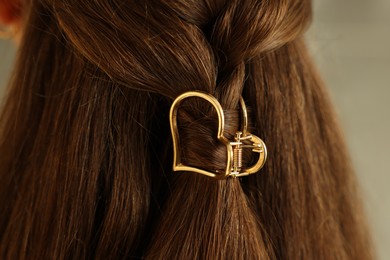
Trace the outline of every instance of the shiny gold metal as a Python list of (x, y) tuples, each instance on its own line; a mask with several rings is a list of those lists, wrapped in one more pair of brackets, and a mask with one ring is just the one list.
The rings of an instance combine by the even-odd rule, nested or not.
[[(241, 97), (240, 100), (240, 104), (242, 112), (242, 129), (236, 133), (234, 141), (230, 142), (224, 135), (224, 123), (225, 121), (222, 107), (216, 98), (211, 95), (210, 94), (198, 91), (190, 91), (178, 96), (172, 104), (170, 111), (170, 124), (173, 141), (174, 156), (173, 161), (173, 171), (187, 171), (199, 173), (217, 179), (224, 179), (228, 177), (241, 177), (256, 173), (262, 168), (266, 160), (267, 152), (264, 142), (258, 137), (247, 132), (248, 121), (246, 105)], [(218, 116), (218, 126), (217, 139), (226, 146), (227, 158), (226, 167), (222, 173), (221, 170), (209, 171), (183, 164), (181, 155), (179, 135), (177, 124), (177, 112), (182, 102), (188, 98), (200, 98), (205, 100), (212, 104), (216, 111)], [(259, 157), (255, 164), (248, 168), (242, 168), (242, 150), (250, 148), (254, 152), (259, 153)]]

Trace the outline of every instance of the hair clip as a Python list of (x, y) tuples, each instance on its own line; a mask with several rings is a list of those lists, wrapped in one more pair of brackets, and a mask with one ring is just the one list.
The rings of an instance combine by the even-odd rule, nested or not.
[[(172, 104), (170, 111), (170, 124), (173, 141), (173, 148), (174, 152), (173, 161), (173, 171), (187, 171), (194, 172), (218, 179), (224, 179), (230, 177), (241, 177), (256, 173), (262, 168), (266, 160), (267, 154), (266, 144), (258, 137), (248, 132), (247, 133), (248, 119), (246, 106), (242, 97), (240, 99), (240, 103), (242, 114), (242, 127), (241, 131), (237, 131), (233, 141), (229, 141), (224, 135), (224, 123), (225, 121), (222, 107), (216, 98), (209, 94), (198, 91), (191, 91), (182, 94), (176, 98)], [(179, 135), (177, 123), (177, 112), (182, 102), (188, 98), (200, 98), (205, 100), (212, 104), (216, 111), (219, 119), (218, 126), (217, 139), (226, 146), (227, 156), (226, 166), (224, 171), (216, 170), (214, 172), (187, 165), (182, 162)], [(242, 167), (242, 153), (243, 149), (251, 149), (252, 152), (259, 153), (259, 157), (255, 163), (251, 166), (246, 168)]]

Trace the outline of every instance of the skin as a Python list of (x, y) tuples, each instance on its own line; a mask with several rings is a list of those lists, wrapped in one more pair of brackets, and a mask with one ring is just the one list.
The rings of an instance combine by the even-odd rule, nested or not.
[(9, 31), (11, 32), (11, 36), (15, 41), (16, 39), (16, 42), (20, 35), (21, 16), (21, 10), (22, 6), (20, 1), (16, 0), (0, 0), (0, 28), (6, 28), (0, 30), (5, 31)]
[(0, 23), (3, 25), (8, 25), (8, 26), (12, 25), (16, 23), (20, 20), (21, 2), (17, 0), (0, 0)]

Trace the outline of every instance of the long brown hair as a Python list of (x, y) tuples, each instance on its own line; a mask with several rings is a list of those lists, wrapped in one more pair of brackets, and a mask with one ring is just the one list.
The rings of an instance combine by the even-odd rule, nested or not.
[[(138, 258), (159, 259), (371, 259), (371, 249), (347, 153), (325, 90), (308, 56), (302, 36), (311, 19), (311, 2), (307, 0), (252, 0), (120, 1), (41, 0), (25, 2), (25, 26), (17, 61), (0, 120), (0, 257), (6, 259), (99, 259)], [(239, 179), (214, 180), (191, 172), (172, 173), (172, 144), (168, 116), (171, 103), (179, 94), (193, 90), (200, 90), (216, 96), (225, 110), (228, 136), (234, 134), (239, 126), (238, 105), (241, 94), (250, 110), (251, 132), (263, 138), (269, 150), (268, 161), (258, 174)], [(226, 159), (215, 139), (215, 115), (203, 101), (189, 100), (181, 109), (179, 120), (183, 154), (187, 164), (213, 169), (223, 166)], [(251, 161), (250, 155), (245, 155), (244, 164)]]

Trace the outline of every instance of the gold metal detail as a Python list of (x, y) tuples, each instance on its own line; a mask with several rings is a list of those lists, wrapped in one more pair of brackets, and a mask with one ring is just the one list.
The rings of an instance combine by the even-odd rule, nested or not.
[[(198, 91), (190, 91), (178, 96), (173, 103), (170, 110), (170, 124), (173, 141), (174, 158), (173, 159), (173, 171), (187, 171), (199, 173), (217, 179), (224, 179), (230, 177), (241, 177), (256, 173), (262, 168), (266, 160), (267, 154), (266, 144), (258, 137), (248, 132), (247, 133), (248, 119), (246, 106), (242, 97), (240, 99), (240, 103), (242, 114), (241, 131), (238, 131), (235, 136), (234, 141), (229, 141), (224, 135), (224, 123), (225, 121), (222, 107), (216, 98), (209, 94)], [(226, 167), (223, 172), (216, 170), (214, 172), (186, 165), (182, 162), (179, 135), (177, 124), (177, 113), (181, 103), (188, 98), (195, 98), (197, 97), (207, 101), (212, 104), (216, 111), (218, 116), (218, 126), (217, 139), (226, 146), (227, 158)], [(251, 149), (252, 152), (259, 153), (259, 157), (254, 165), (247, 168), (242, 167), (242, 157), (243, 149)]]

